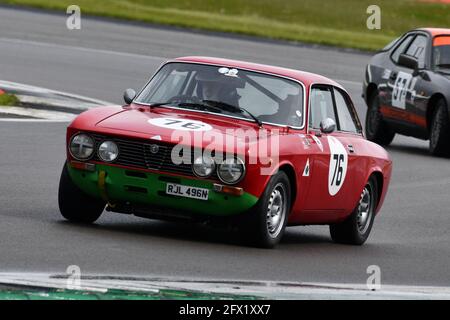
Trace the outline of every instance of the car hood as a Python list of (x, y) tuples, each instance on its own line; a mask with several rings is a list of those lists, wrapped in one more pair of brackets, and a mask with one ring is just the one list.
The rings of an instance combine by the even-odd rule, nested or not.
[(224, 148), (228, 145), (249, 145), (279, 133), (280, 128), (274, 128), (271, 126), (265, 126), (262, 130), (254, 122), (209, 113), (193, 112), (175, 109), (161, 108), (150, 110), (147, 108), (136, 108), (132, 107), (103, 119), (96, 124), (97, 127), (119, 131), (130, 134), (135, 133), (146, 136), (151, 140), (158, 140), (170, 143), (182, 143), (203, 148), (210, 145), (214, 141), (216, 149)]

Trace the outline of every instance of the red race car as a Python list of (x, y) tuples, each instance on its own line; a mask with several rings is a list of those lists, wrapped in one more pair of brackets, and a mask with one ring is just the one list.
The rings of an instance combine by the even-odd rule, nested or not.
[(198, 57), (184, 57), (164, 63), (138, 95), (130, 88), (123, 94), (127, 105), (92, 109), (78, 116), (67, 128), (67, 160), (62, 172), (59, 190), (59, 206), (62, 215), (70, 221), (88, 223), (96, 221), (104, 210), (157, 219), (186, 219), (215, 222), (229, 222), (254, 245), (271, 248), (280, 241), (286, 226), (321, 224), (330, 225), (331, 238), (336, 242), (361, 245), (365, 242), (371, 230), (376, 213), (380, 210), (390, 182), (392, 163), (386, 151), (378, 145), (366, 140), (352, 102), (346, 90), (335, 82), (319, 75), (288, 69), (225, 59)]

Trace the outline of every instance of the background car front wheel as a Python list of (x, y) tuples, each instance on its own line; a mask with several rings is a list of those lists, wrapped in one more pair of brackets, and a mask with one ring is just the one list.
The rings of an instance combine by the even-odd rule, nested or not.
[(431, 126), (430, 131), (430, 142), (429, 147), (430, 151), (433, 155), (440, 156), (446, 156), (450, 155), (450, 126), (448, 112), (446, 102), (442, 99), (437, 102), (434, 114), (433, 114)]
[(252, 245), (264, 248), (272, 248), (279, 243), (284, 233), (290, 210), (291, 202), (290, 182), (288, 177), (283, 171), (279, 171), (276, 175), (272, 176), (263, 194), (253, 209), (248, 213), (243, 216), (241, 230), (244, 234), (244, 238)]
[(378, 196), (376, 179), (372, 176), (364, 188), (357, 206), (349, 217), (345, 221), (336, 224), (330, 225), (330, 233), (333, 240), (338, 243), (357, 245), (362, 245), (367, 239), (371, 231), (374, 219)]
[(67, 164), (65, 164), (63, 168), (60, 180), (58, 199), (60, 211), (63, 217), (72, 222), (83, 223), (93, 223), (100, 217), (106, 205), (104, 202), (90, 197), (79, 189), (72, 181), (67, 168)]
[(385, 146), (390, 144), (394, 138), (395, 132), (386, 124), (380, 111), (379, 97), (378, 92), (373, 92), (369, 98), (368, 103), (368, 108), (366, 116), (365, 129), (367, 139), (381, 145)]

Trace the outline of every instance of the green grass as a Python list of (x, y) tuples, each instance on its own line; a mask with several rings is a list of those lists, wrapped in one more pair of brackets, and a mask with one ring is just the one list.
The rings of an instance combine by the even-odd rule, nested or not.
[[(450, 5), (412, 0), (384, 0), (378, 1), (368, 0), (260, 0), (78, 0), (0, 0), (0, 3), (16, 4), (63, 11), (71, 4), (75, 3), (81, 7), (83, 14), (87, 14), (200, 29), (244, 34), (272, 38), (370, 50), (374, 50), (382, 47), (395, 37), (410, 29), (428, 26), (447, 27), (450, 20)], [(368, 30), (366, 26), (367, 7), (372, 4), (380, 5), (382, 12), (382, 30)]]
[(19, 100), (16, 96), (11, 94), (3, 93), (4, 94), (0, 94), (0, 106), (18, 106), (20, 105), (20, 101)]

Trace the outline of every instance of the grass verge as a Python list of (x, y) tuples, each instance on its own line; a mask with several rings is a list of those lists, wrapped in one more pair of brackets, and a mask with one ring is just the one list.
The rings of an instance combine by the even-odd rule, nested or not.
[[(383, 46), (402, 33), (413, 28), (429, 26), (446, 27), (450, 18), (450, 5), (431, 1), (405, 0), (392, 1), (388, 0), (325, 0), (321, 1), (313, 0), (192, 0), (76, 0), (0, 0), (0, 3), (30, 6), (55, 10), (65, 11), (68, 6), (75, 3), (81, 7), (83, 14), (102, 16), (138, 21), (214, 31), (229, 32), (271, 38), (369, 50), (375, 50)], [(368, 30), (366, 24), (368, 16), (367, 9), (371, 4), (377, 4), (381, 10), (381, 30)]]
[(19, 100), (16, 96), (11, 94), (3, 93), (0, 90), (0, 106), (18, 106), (20, 105), (20, 101)]

